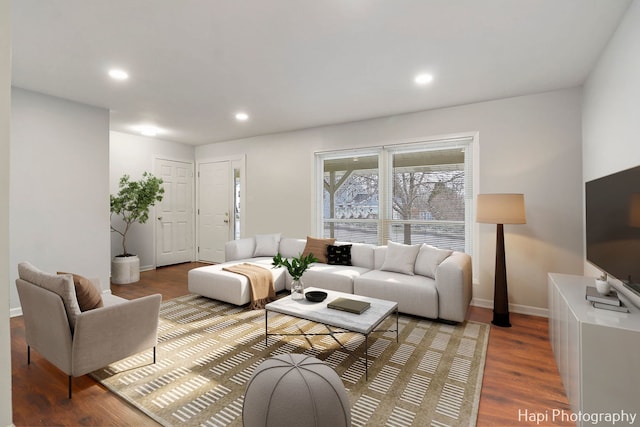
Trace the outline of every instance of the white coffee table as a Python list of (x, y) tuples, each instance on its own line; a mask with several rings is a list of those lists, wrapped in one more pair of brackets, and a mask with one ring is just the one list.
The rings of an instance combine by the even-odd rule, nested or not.
[[(328, 294), (325, 300), (321, 302), (312, 302), (305, 300), (293, 300), (290, 295), (267, 304), (265, 308), (265, 345), (268, 345), (268, 335), (330, 335), (344, 348), (343, 344), (335, 337), (335, 333), (342, 333), (353, 332), (362, 334), (365, 338), (365, 378), (368, 379), (368, 336), (373, 332), (383, 332), (376, 329), (388, 316), (395, 312), (396, 318), (396, 329), (390, 332), (396, 332), (396, 338), (398, 342), (398, 303), (379, 299), (310, 287), (305, 289), (305, 292), (314, 291), (322, 291)], [(269, 333), (268, 324), (269, 311), (312, 321), (327, 326), (328, 333)], [(328, 308), (327, 304), (339, 297), (368, 302), (370, 303), (370, 308), (360, 314), (356, 314), (339, 310)], [(332, 330), (331, 327), (338, 328), (341, 330)]]

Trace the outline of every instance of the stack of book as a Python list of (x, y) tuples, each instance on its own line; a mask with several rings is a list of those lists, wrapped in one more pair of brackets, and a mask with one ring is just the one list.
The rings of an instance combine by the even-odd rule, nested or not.
[(608, 294), (604, 295), (598, 292), (594, 286), (587, 286), (586, 291), (586, 299), (592, 303), (593, 307), (600, 309), (622, 312), (629, 312), (629, 310), (619, 298), (617, 293), (615, 290), (611, 290)]

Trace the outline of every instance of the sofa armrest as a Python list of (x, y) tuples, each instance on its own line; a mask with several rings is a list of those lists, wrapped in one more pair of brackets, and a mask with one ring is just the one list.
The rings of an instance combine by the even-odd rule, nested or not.
[(157, 337), (160, 305), (163, 298), (159, 293), (118, 304), (82, 312), (77, 318), (72, 347), (72, 376), (80, 376), (157, 345)]
[(471, 258), (468, 254), (460, 252), (453, 252), (451, 256), (447, 257), (437, 268), (435, 274), (435, 284), (438, 294), (439, 318), (456, 322), (461, 322), (465, 320), (467, 311), (472, 297), (472, 273)]
[(225, 261), (233, 261), (243, 259), (252, 258), (255, 251), (256, 243), (254, 236), (249, 238), (243, 238), (235, 240), (230, 241), (225, 243)]

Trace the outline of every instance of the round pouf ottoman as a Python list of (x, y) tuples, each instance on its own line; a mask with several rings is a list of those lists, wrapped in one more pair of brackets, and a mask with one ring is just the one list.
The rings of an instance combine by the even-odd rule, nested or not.
[(350, 425), (350, 404), (344, 385), (335, 371), (328, 365), (316, 358), (299, 354), (284, 354), (267, 359), (258, 366), (247, 386), (243, 408), (243, 426), (248, 427), (281, 427), (285, 426), (310, 427), (337, 427)]

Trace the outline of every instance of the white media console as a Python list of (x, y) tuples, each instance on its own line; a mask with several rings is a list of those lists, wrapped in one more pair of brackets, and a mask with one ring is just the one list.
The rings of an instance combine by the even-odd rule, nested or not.
[[(586, 285), (594, 286), (594, 279), (581, 276), (551, 273), (548, 275), (549, 333), (552, 348), (572, 411), (576, 414), (619, 414), (623, 413), (635, 415), (635, 425), (640, 425), (640, 310), (634, 306), (622, 295), (621, 299), (629, 308), (631, 313), (622, 313), (594, 308), (585, 298)], [(594, 423), (578, 419), (578, 425), (592, 425)], [(632, 425), (622, 421), (615, 425)]]

